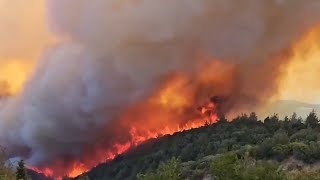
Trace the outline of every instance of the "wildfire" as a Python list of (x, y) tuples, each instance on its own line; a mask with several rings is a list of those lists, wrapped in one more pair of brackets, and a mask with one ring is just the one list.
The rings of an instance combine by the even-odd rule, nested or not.
[[(99, 154), (103, 154), (99, 160), (94, 162), (96, 164), (106, 160), (110, 160), (130, 149), (150, 139), (169, 134), (202, 126), (208, 122), (213, 123), (219, 118), (219, 97), (214, 97), (209, 100), (211, 101), (203, 102), (212, 93), (224, 96), (229, 94), (228, 90), (233, 90), (233, 81), (236, 71), (236, 65), (220, 61), (208, 61), (208, 64), (204, 63), (200, 65), (197, 72), (193, 74), (175, 73), (169, 74), (163, 82), (154, 92), (151, 96), (140, 102), (134, 104), (130, 107), (122, 114), (120, 119), (124, 128), (130, 132), (130, 140), (123, 142), (114, 144), (110, 149), (104, 150)], [(293, 77), (297, 77), (296, 72), (305, 72), (308, 77), (315, 76), (316, 72), (298, 69), (297, 68), (312, 66), (319, 65), (318, 60), (320, 49), (319, 47), (320, 27), (315, 28), (303, 38), (299, 42), (294, 48), (294, 52), (293, 59), (286, 70), (288, 71), (288, 80), (285, 85), (290, 85), (290, 82), (294, 82), (296, 88), (296, 80), (292, 81)], [(84, 161), (80, 163), (75, 161), (73, 166), (68, 172), (69, 177), (74, 177), (88, 170), (92, 167)], [(43, 170), (48, 175), (52, 174), (52, 171)], [(308, 80), (301, 80), (300, 82), (305, 84)], [(199, 58), (211, 58), (202, 56)], [(295, 89), (291, 87), (290, 92)], [(300, 66), (302, 62), (305, 66)], [(316, 81), (308, 81), (310, 83)]]
[[(138, 145), (150, 139), (182, 131), (200, 127), (207, 123), (215, 123), (221, 114), (219, 105), (222, 101), (219, 97), (228, 96), (234, 87), (234, 77), (237, 71), (236, 66), (232, 63), (227, 63), (223, 61), (216, 61), (208, 60), (209, 63), (200, 64), (197, 70), (194, 74), (186, 74), (182, 72), (169, 74), (151, 95), (139, 102), (135, 103), (126, 109), (120, 116), (119, 121), (124, 131), (129, 132), (129, 137), (126, 141), (116, 142), (111, 146), (106, 149), (104, 148), (95, 150), (95, 154), (91, 154), (93, 159), (85, 159), (73, 160), (73, 164), (66, 172), (69, 177), (75, 177), (88, 170), (99, 163), (114, 159), (117, 155), (121, 154)], [(301, 63), (307, 63), (312, 66), (319, 65), (318, 61), (319, 57), (320, 47), (318, 43), (320, 35), (320, 26), (312, 31), (295, 46), (293, 59), (289, 65), (288, 70), (288, 80), (285, 81), (287, 85), (293, 82), (296, 88), (296, 81), (291, 81), (293, 77), (297, 77), (295, 72), (302, 72), (300, 68), (309, 66), (301, 66)], [(52, 167), (51, 168), (35, 169), (49, 176), (55, 176), (56, 168)], [(308, 77), (317, 73), (305, 70), (304, 72), (308, 72)], [(210, 59), (210, 57), (200, 56), (203, 59)], [(295, 88), (291, 86), (290, 93)], [(313, 46), (308, 46), (311, 41)], [(304, 84), (307, 80), (301, 80)], [(211, 97), (214, 95), (220, 95), (218, 96)], [(305, 61), (300, 60), (305, 58)]]
[[(182, 131), (200, 127), (209, 122), (213, 123), (218, 119), (217, 110), (217, 102), (215, 98), (210, 100), (207, 96), (206, 100), (201, 103), (198, 101), (197, 92), (202, 85), (215, 81), (217, 79), (206, 79), (200, 72), (198, 79), (203, 79), (196, 82), (190, 80), (190, 79), (186, 74), (180, 73), (175, 74), (170, 74), (150, 97), (128, 108), (122, 115), (120, 119), (122, 123), (123, 128), (128, 130), (130, 138), (126, 141), (115, 143), (107, 149), (96, 149), (91, 160), (74, 160), (73, 165), (67, 171), (69, 177), (75, 177), (88, 170), (99, 163), (114, 159), (117, 155), (121, 154), (134, 147), (150, 139), (165, 135), (170, 135)], [(54, 176), (57, 169), (53, 167), (53, 168), (33, 169), (41, 172), (49, 176)], [(93, 158), (98, 154), (98, 159)], [(53, 171), (50, 169), (56, 169)]]
[[(202, 126), (206, 123), (215, 123), (221, 114), (219, 105), (221, 102), (220, 96), (228, 95), (233, 88), (236, 71), (236, 67), (234, 64), (221, 61), (216, 61), (208, 60), (207, 63), (200, 64), (197, 70), (194, 74), (180, 72), (178, 73), (170, 73), (154, 91), (151, 95), (142, 100), (131, 105), (122, 113), (118, 120), (123, 131), (128, 132), (129, 139), (113, 143), (109, 148), (102, 148), (99, 147), (94, 150), (94, 154), (85, 154), (90, 157), (83, 157), (79, 159), (72, 159), (72, 165), (66, 170), (62, 170), (57, 174), (59, 162), (55, 163), (54, 167), (31, 168), (37, 172), (41, 172), (48, 176), (61, 176), (61, 173), (67, 172), (67, 176), (72, 177), (76, 177), (99, 163), (114, 159), (117, 155), (121, 154), (138, 145), (150, 139)], [(319, 56), (319, 46), (314, 46), (303, 53), (300, 52), (309, 42), (313, 42), (316, 37), (320, 37), (320, 28), (318, 28), (310, 33), (304, 38), (294, 51), (294, 58), (298, 59), (291, 62), (287, 72), (289, 72), (298, 67), (296, 63), (307, 62), (311, 62), (315, 63)], [(306, 57), (309, 61), (301, 61), (302, 57)], [(211, 58), (201, 56), (202, 59)], [(219, 96), (211, 96), (214, 94)]]
[[(138, 132), (136, 127), (132, 127), (131, 131), (130, 132), (132, 137), (132, 141), (122, 144), (115, 144), (112, 149), (114, 150), (103, 153), (106, 155), (102, 157), (100, 163), (107, 161), (113, 160), (116, 156), (125, 152), (130, 149), (130, 148), (135, 147), (144, 142), (150, 139), (160, 137), (158, 136), (167, 135), (171, 135), (177, 132), (178, 132), (191, 129), (200, 127), (204, 125), (205, 121), (203, 120), (199, 120), (197, 121), (191, 122), (187, 124), (182, 127), (178, 127), (174, 128), (167, 127), (163, 129), (158, 132), (149, 131), (145, 132), (142, 134)], [(74, 162), (73, 166), (70, 169), (67, 175), (69, 177), (76, 177), (89, 170), (91, 167), (83, 163), (78, 162)], [(46, 176), (50, 177), (54, 177), (58, 180), (63, 179), (60, 177), (56, 177), (54, 173), (54, 170), (50, 168), (44, 168), (28, 167), (31, 169), (39, 173), (45, 174)], [(214, 118), (214, 116), (211, 117)]]
[(80, 163), (79, 164), (75, 164), (71, 171), (68, 175), (70, 177), (75, 177), (79, 175), (88, 170), (86, 166), (84, 164)]
[[(49, 177), (52, 177), (53, 175), (53, 170), (49, 168), (43, 168), (31, 167), (27, 167), (30, 169), (36, 172), (41, 173)], [(61, 178), (56, 178), (59, 179)]]
[[(12, 152), (13, 156), (21, 156), (20, 151), (30, 150), (29, 161), (37, 166), (30, 168), (49, 176), (60, 177), (64, 176), (75, 177), (101, 163), (110, 160), (150, 139), (202, 126), (207, 123), (215, 123), (223, 114), (232, 115), (247, 108), (262, 106), (273, 96), (277, 96), (280, 88), (280, 99), (313, 100), (320, 95), (317, 91), (320, 87), (318, 82), (320, 63), (320, 26), (314, 28), (293, 45), (293, 55), (284, 59), (273, 59), (273, 55), (285, 54), (297, 37), (299, 32), (312, 22), (308, 18), (318, 19), (317, 8), (311, 8), (313, 4), (296, 2), (288, 4), (270, 1), (240, 4), (236, 3), (217, 3), (203, 0), (179, 4), (174, 1), (170, 4), (159, 1), (152, 3), (139, 0), (97, 1), (76, 1), (50, 0), (46, 1), (35, 0), (29, 9), (22, 1), (0, 0), (0, 36), (0, 98), (13, 95), (18, 98), (4, 98), (0, 124), (1, 134), (5, 140), (3, 145), (15, 150), (17, 141), (22, 147)], [(33, 77), (28, 76), (32, 73), (34, 63), (37, 55), (42, 55)], [(45, 47), (49, 47), (44, 53), (40, 53)], [(28, 87), (22, 87), (28, 79)], [(286, 75), (282, 75), (282, 64)]]

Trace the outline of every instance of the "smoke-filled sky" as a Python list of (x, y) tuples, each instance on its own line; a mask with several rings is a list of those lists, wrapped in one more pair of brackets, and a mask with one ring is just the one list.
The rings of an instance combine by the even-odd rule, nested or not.
[(15, 93), (21, 88), (21, 84), (26, 80), (27, 76), (32, 70), (34, 63), (44, 47), (45, 47), (52, 38), (46, 25), (45, 8), (45, 1), (41, 0), (22, 1), (20, 0), (0, 0), (0, 82), (9, 81), (11, 91)]
[[(0, 0), (0, 83), (0, 94), (12, 94), (0, 102), (0, 145), (7, 147), (11, 156), (24, 156), (32, 166), (54, 168), (58, 160), (61, 170), (53, 169), (60, 176), (70, 169), (74, 161), (86, 164), (95, 165), (87, 157), (98, 159), (96, 151), (112, 151), (114, 143), (122, 144), (130, 141), (131, 136), (130, 127), (148, 123), (149, 131), (159, 128), (166, 128), (162, 124), (179, 125), (183, 124), (192, 117), (180, 112), (192, 111), (193, 106), (211, 95), (221, 95), (228, 98), (222, 109), (226, 113), (233, 113), (261, 107), (273, 99), (293, 99), (320, 103), (317, 80), (320, 51), (317, 42), (313, 39), (319, 39), (320, 29), (315, 27), (320, 21), (320, 2), (312, 0), (221, 0), (94, 0), (32, 0), (28, 1), (14, 0)], [(301, 96), (300, 92), (309, 92), (310, 96)], [(304, 39), (311, 29), (315, 29), (309, 37)], [(174, 93), (174, 98), (164, 96), (163, 92), (170, 95)], [(156, 99), (160, 96), (159, 104)]]

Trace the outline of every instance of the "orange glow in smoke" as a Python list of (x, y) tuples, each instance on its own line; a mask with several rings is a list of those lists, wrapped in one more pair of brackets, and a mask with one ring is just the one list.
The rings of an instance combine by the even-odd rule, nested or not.
[[(73, 166), (68, 171), (68, 176), (74, 177), (90, 169), (99, 163), (114, 159), (118, 155), (144, 142), (149, 139), (181, 131), (200, 127), (208, 122), (215, 123), (218, 118), (217, 105), (206, 100), (211, 96), (216, 95), (220, 96), (228, 95), (233, 88), (236, 71), (234, 64), (221, 61), (211, 61), (210, 57), (200, 56), (200, 58), (208, 59), (207, 63), (200, 64), (198, 71), (191, 75), (180, 72), (170, 74), (151, 95), (142, 101), (134, 104), (121, 114), (120, 121), (123, 127), (130, 132), (130, 140), (123, 142), (114, 144), (107, 150), (96, 150), (97, 154), (101, 155), (101, 157), (92, 161), (92, 163), (87, 163), (87, 161), (73, 162)], [(297, 98), (298, 86), (305, 90), (304, 85), (311, 85), (315, 88), (306, 88), (309, 90), (317, 90), (319, 85), (316, 80), (320, 75), (318, 71), (311, 71), (312, 67), (319, 67), (314, 70), (320, 69), (320, 26), (310, 32), (294, 46), (294, 51), (291, 62), (287, 68), (287, 76), (284, 77), (280, 90), (282, 90), (283, 97), (289, 97), (293, 94)], [(54, 175), (52, 170), (48, 169), (41, 169), (40, 171), (48, 175)], [(300, 94), (305, 97), (306, 92)]]
[(293, 56), (291, 57), (290, 62), (286, 70), (286, 73), (281, 83), (280, 94), (280, 99), (294, 99), (300, 101), (315, 103), (320, 103), (320, 91), (319, 93), (320, 85), (319, 81), (320, 73), (320, 25), (313, 28), (294, 45), (293, 52)]
[[(99, 163), (114, 159), (118, 155), (123, 153), (131, 148), (136, 146), (150, 139), (165, 135), (171, 135), (178, 132), (200, 127), (209, 122), (214, 123), (218, 119), (216, 111), (216, 105), (208, 100), (206, 96), (204, 101), (199, 101), (196, 93), (200, 84), (209, 84), (218, 79), (206, 79), (203, 73), (210, 73), (205, 71), (200, 67), (202, 73), (197, 73), (198, 82), (190, 81), (191, 78), (182, 73), (178, 73), (170, 74), (154, 92), (152, 95), (140, 102), (135, 104), (127, 109), (122, 115), (120, 120), (123, 124), (124, 128), (129, 130), (131, 138), (127, 141), (113, 144), (108, 150), (95, 149), (95, 153), (99, 154), (100, 158), (92, 160), (92, 159), (77, 161), (73, 162), (73, 166), (67, 171), (69, 177), (75, 177), (88, 170)], [(46, 169), (37, 169), (49, 176), (54, 175), (53, 171)], [(211, 69), (218, 68), (223, 64), (214, 64), (210, 67)], [(216, 71), (212, 71), (218, 74), (224, 73), (231, 69), (226, 69), (220, 73)]]
[[(100, 163), (113, 159), (118, 155), (144, 142), (149, 139), (181, 131), (200, 127), (207, 123), (215, 123), (218, 118), (217, 105), (211, 102), (207, 102), (211, 95), (227, 96), (234, 87), (237, 71), (237, 66), (229, 61), (215, 61), (206, 56), (202, 55), (198, 57), (209, 61), (200, 61), (202, 62), (194, 73), (175, 72), (166, 76), (153, 93), (141, 101), (133, 104), (122, 113), (117, 122), (126, 132), (130, 131), (130, 138), (126, 141), (117, 142), (106, 149), (95, 149), (94, 154), (88, 154), (88, 159), (74, 160), (73, 165), (70, 169), (64, 170), (70, 177), (74, 177), (90, 169)], [(292, 77), (297, 77), (298, 74), (294, 74), (291, 70), (299, 67), (307, 67), (300, 65), (294, 65), (297, 63), (303, 63), (312, 62), (313, 65), (317, 64), (320, 57), (319, 52), (320, 32), (320, 28), (316, 28), (298, 43), (294, 48), (293, 59), (287, 68), (288, 72), (288, 80), (283, 82), (287, 85), (292, 81)], [(40, 171), (48, 175), (54, 175), (51, 170), (44, 169)], [(305, 83), (309, 81), (304, 80), (299, 83)], [(98, 159), (91, 157), (99, 155)], [(308, 47), (309, 43), (315, 44)], [(308, 72), (299, 70), (297, 72)], [(316, 75), (317, 71), (311, 74)], [(295, 91), (286, 91), (290, 93)], [(296, 89), (291, 86), (292, 90)], [(296, 80), (294, 84), (297, 85)], [(56, 170), (53, 166), (52, 169)]]
[[(3, 63), (0, 62), (0, 82), (6, 82), (8, 86), (6, 92), (7, 90), (9, 94), (13, 94), (13, 95), (21, 91), (22, 88), (27, 78), (31, 72), (33, 67), (33, 63), (29, 61), (19, 60), (9, 59), (11, 60), (6, 60), (5, 59)], [(0, 92), (3, 91), (0, 88)]]

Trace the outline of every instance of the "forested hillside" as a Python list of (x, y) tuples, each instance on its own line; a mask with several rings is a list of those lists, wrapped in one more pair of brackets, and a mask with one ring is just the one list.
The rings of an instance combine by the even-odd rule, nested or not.
[[(301, 170), (310, 165), (311, 166), (320, 160), (320, 128), (319, 121), (315, 112), (311, 112), (306, 119), (299, 118), (296, 114), (280, 120), (277, 115), (270, 116), (260, 121), (254, 112), (249, 115), (244, 114), (229, 121), (223, 118), (214, 124), (207, 124), (200, 128), (177, 133), (150, 140), (125, 154), (119, 156), (112, 161), (99, 165), (86, 174), (91, 180), (100, 180), (113, 179), (117, 180), (132, 179), (166, 179), (173, 174), (171, 179), (200, 179), (214, 177), (218, 178), (219, 174), (225, 176), (223, 171), (238, 168), (243, 169), (240, 171), (235, 171), (234, 176), (226, 179), (239, 179), (241, 175), (235, 172), (247, 172), (248, 175), (253, 177), (257, 175), (262, 179), (273, 179), (266, 175), (274, 171), (279, 173), (274, 179), (284, 179), (298, 172), (290, 170)], [(287, 163), (286, 169), (282, 171), (284, 162), (290, 161), (287, 159), (292, 159), (300, 163)], [(250, 167), (247, 163), (252, 161), (256, 163)], [(316, 173), (303, 170), (298, 173)], [(216, 161), (220, 161), (221, 168)], [(175, 175), (175, 168), (179, 169)], [(275, 161), (270, 164), (269, 161)], [(246, 179), (249, 177), (241, 177)]]
[[(233, 119), (229, 120), (222, 118), (215, 124), (205, 124), (203, 127), (160, 137), (156, 139), (152, 139), (144, 143), (122, 155), (117, 156), (113, 161), (108, 162), (99, 165), (90, 171), (76, 178), (78, 180), (123, 180), (127, 179), (150, 180), (165, 180), (170, 179), (174, 180), (187, 179), (193, 180), (209, 179), (266, 180), (277, 180), (320, 179), (320, 167), (318, 166), (320, 158), (320, 126), (318, 118), (313, 110), (306, 119), (299, 118), (296, 114), (280, 120), (276, 114), (260, 121), (254, 112), (249, 115), (244, 114)], [(22, 163), (16, 168), (6, 167), (2, 158), (0, 169), (0, 180), (4, 176), (6, 180), (15, 179), (20, 168), (20, 173), (29, 179), (43, 180), (48, 178), (31, 171), (26, 175)]]

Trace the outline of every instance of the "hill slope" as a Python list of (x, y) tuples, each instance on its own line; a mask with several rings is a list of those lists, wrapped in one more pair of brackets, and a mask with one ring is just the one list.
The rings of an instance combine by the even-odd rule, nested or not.
[[(294, 115), (289, 119), (279, 120), (278, 116), (267, 117), (263, 122), (258, 120), (253, 112), (250, 116), (244, 115), (238, 117), (229, 122), (222, 120), (215, 124), (205, 126), (197, 129), (176, 133), (171, 136), (167, 135), (156, 139), (152, 139), (146, 142), (134, 149), (122, 155), (120, 155), (113, 161), (101, 164), (91, 170), (87, 174), (91, 180), (97, 180), (116, 179), (114, 180), (136, 179), (137, 173), (144, 173), (156, 169), (160, 163), (170, 160), (173, 157), (177, 157), (183, 162), (198, 161), (202, 159), (214, 155), (233, 151), (243, 155), (246, 151), (253, 157), (257, 159), (270, 159), (278, 161), (282, 161), (290, 157), (293, 157), (307, 163), (313, 163), (320, 160), (320, 143), (318, 142), (320, 129), (317, 118), (313, 112), (306, 122)], [(197, 177), (206, 176), (205, 171), (197, 173)]]

